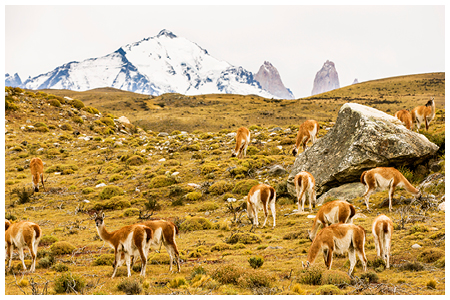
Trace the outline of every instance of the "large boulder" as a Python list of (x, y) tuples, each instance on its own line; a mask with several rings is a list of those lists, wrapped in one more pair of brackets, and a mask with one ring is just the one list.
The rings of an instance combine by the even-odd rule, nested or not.
[(335, 126), (323, 137), (304, 152), (298, 155), (287, 181), (287, 187), (290, 194), (295, 196), (295, 188), (293, 184), (293, 180), (296, 174), (301, 171), (308, 171), (313, 175), (316, 181), (316, 191), (318, 196), (330, 189), (346, 183), (359, 181), (362, 172), (375, 167), (384, 166), (398, 167), (404, 165), (416, 165), (426, 160), (437, 152), (438, 146), (432, 143), (424, 136), (407, 129), (394, 117), (376, 109), (354, 103), (346, 103), (341, 108), (338, 114)]

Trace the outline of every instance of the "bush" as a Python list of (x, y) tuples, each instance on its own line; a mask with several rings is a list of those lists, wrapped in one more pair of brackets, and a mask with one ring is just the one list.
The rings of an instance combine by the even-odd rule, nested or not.
[(50, 99), (49, 102), (50, 105), (56, 107), (61, 107), (61, 103), (56, 99)]
[(186, 195), (186, 199), (189, 201), (196, 201), (200, 199), (201, 199), (202, 195), (202, 193), (197, 191), (192, 191), (194, 192), (191, 192)]
[(254, 288), (267, 287), (267, 288), (271, 287), (273, 283), (277, 281), (276, 277), (266, 272), (253, 270), (247, 270), (239, 277), (237, 281), (239, 286), (243, 288), (250, 288), (250, 289)]
[(63, 130), (69, 131), (73, 131), (73, 129), (71, 125), (67, 123), (64, 124), (60, 126), (62, 127), (59, 127)]
[(259, 184), (260, 183), (256, 180), (252, 179), (247, 179), (249, 180), (242, 180), (237, 183), (232, 191), (234, 194), (238, 194), (246, 196), (249, 192), (252, 187)]
[(251, 267), (254, 269), (260, 268), (263, 265), (264, 261), (262, 257), (256, 256), (254, 257), (250, 257), (248, 261)]
[(212, 277), (218, 281), (223, 284), (237, 284), (239, 278), (244, 272), (242, 268), (239, 268), (232, 265), (223, 265), (218, 267), (212, 276)]
[(120, 196), (115, 196), (108, 200), (109, 201), (98, 202), (95, 204), (93, 209), (98, 210), (108, 209), (115, 210), (122, 210), (122, 209), (131, 207), (131, 204), (129, 200), (127, 200)]
[(219, 168), (216, 163), (205, 163), (201, 168), (201, 173), (205, 175), (216, 171), (220, 169)]
[(109, 117), (101, 117), (100, 119), (100, 123), (101, 122), (107, 126), (109, 126), (114, 127), (115, 125), (113, 119)]
[(230, 249), (230, 246), (228, 244), (221, 242), (220, 242), (216, 244), (212, 247), (211, 247), (210, 251), (212, 252), (217, 251), (221, 252), (222, 251)]
[(213, 195), (221, 195), (233, 189), (234, 185), (234, 184), (223, 180), (219, 180), (210, 186), (208, 190)]
[(95, 191), (93, 188), (87, 187), (86, 189), (85, 187), (82, 191), (82, 194), (87, 195), (85, 194), (89, 194)]
[(56, 293), (71, 293), (75, 291), (76, 292), (81, 293), (86, 284), (84, 278), (80, 276), (75, 274), (71, 274), (70, 272), (66, 272), (56, 277), (54, 283), (54, 289)]
[(183, 277), (179, 276), (169, 281), (168, 286), (172, 288), (177, 288), (181, 286), (183, 286), (187, 284), (186, 279)]
[(351, 280), (350, 276), (346, 273), (342, 271), (336, 270), (326, 270), (322, 273), (321, 284), (324, 285), (334, 285), (338, 286), (347, 284), (349, 285), (351, 284)]
[(60, 241), (52, 244), (50, 248), (53, 255), (57, 255), (70, 254), (76, 249), (76, 247), (70, 243), (65, 241)]
[(59, 263), (55, 265), (51, 268), (53, 269), (57, 272), (67, 272), (69, 270), (68, 266), (62, 263)]
[(75, 99), (70, 102), (70, 103), (74, 108), (81, 109), (85, 106), (83, 102), (77, 99)]
[(219, 208), (219, 205), (217, 203), (213, 202), (204, 202), (198, 209), (199, 212), (212, 211), (213, 211)]
[(427, 249), (422, 251), (418, 256), (418, 261), (426, 263), (431, 263), (435, 262), (445, 255), (444, 251), (441, 250), (436, 248), (430, 248), (432, 249)]
[(137, 279), (125, 278), (127, 279), (122, 280), (117, 286), (118, 290), (123, 292), (128, 295), (137, 295), (141, 294), (143, 290), (141, 282)]
[(261, 241), (260, 237), (255, 234), (246, 232), (237, 232), (239, 233), (234, 233), (226, 242), (229, 244), (237, 244), (235, 243), (249, 244), (260, 243)]
[(421, 263), (417, 262), (407, 262), (403, 264), (402, 263), (399, 267), (398, 266), (399, 270), (406, 271), (421, 271), (425, 268), (424, 267)]
[(82, 118), (79, 116), (74, 116), (73, 115), (72, 120), (74, 123), (83, 124), (84, 122), (83, 118)]
[(126, 163), (131, 166), (139, 166), (145, 163), (146, 162), (145, 158), (142, 157), (138, 155), (135, 155), (127, 159)]
[(203, 230), (211, 229), (212, 228), (212, 224), (211, 223), (208, 219), (201, 217), (188, 217), (180, 226), (180, 230), (188, 231)]
[(82, 108), (82, 110), (87, 112), (91, 114), (99, 114), (99, 111), (95, 108), (90, 106), (86, 106)]
[(151, 264), (158, 264), (156, 265), (163, 264), (170, 264), (170, 256), (166, 253), (155, 253), (152, 255), (153, 254), (149, 254), (148, 262)]
[(55, 259), (53, 255), (49, 255), (51, 256), (46, 256), (39, 260), (38, 264), (37, 265), (38, 268), (49, 268), (55, 263)]
[(58, 241), (58, 238), (54, 236), (48, 235), (43, 235), (40, 240), (39, 245), (43, 246), (47, 246), (52, 244)]
[(321, 285), (322, 283), (322, 274), (324, 271), (323, 269), (315, 265), (313, 265), (308, 268), (301, 271), (300, 277), (299, 279), (300, 283), (311, 285)]
[(70, 165), (57, 165), (51, 166), (45, 170), (45, 173), (50, 173), (59, 172), (64, 175), (71, 174), (78, 170), (78, 166), (72, 164)]
[(100, 194), (100, 198), (103, 199), (109, 199), (116, 196), (120, 196), (124, 194), (123, 190), (119, 187), (115, 186), (108, 186), (104, 187)]
[(429, 281), (428, 281), (426, 285), (428, 289), (436, 289), (437, 282), (435, 280), (431, 280)]
[(100, 265), (112, 266), (115, 259), (115, 258), (114, 254), (102, 254), (101, 256), (97, 257), (93, 263), (94, 266), (102, 266)]
[(129, 208), (125, 210), (123, 214), (126, 217), (132, 216), (139, 215), (139, 209), (135, 208)]
[(174, 177), (163, 175), (158, 175), (160, 176), (153, 177), (150, 182), (149, 184), (149, 188), (157, 188), (169, 186), (176, 183), (176, 181)]
[(339, 288), (333, 285), (323, 285), (316, 290), (316, 295), (342, 295), (343, 293)]

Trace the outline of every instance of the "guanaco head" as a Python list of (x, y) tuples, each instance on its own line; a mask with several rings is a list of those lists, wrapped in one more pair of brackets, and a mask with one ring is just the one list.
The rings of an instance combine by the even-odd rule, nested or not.
[(294, 147), (292, 151), (293, 156), (297, 156), (298, 152), (298, 150), (296, 146), (294, 144)]
[(9, 220), (5, 220), (5, 231), (9, 229), (8, 228), (11, 226), (11, 222)]
[(233, 150), (231, 157), (236, 157), (237, 156), (235, 152)]
[(103, 223), (105, 216), (105, 215), (103, 212), (101, 216), (96, 214), (95, 212), (94, 216), (96, 227), (100, 227)]
[(427, 102), (425, 106), (428, 107), (432, 107), (434, 102), (434, 97), (432, 98)]

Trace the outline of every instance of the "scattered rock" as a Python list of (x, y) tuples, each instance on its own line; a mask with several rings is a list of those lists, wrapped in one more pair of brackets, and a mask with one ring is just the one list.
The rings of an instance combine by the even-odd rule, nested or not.
[(275, 127), (273, 128), (268, 130), (268, 132), (273, 132), (282, 130), (282, 128), (280, 127)]
[(158, 161), (161, 162), (167, 161), (165, 160), (167, 159), (163, 158)]
[(274, 165), (269, 169), (268, 174), (271, 176), (282, 176), (288, 173), (281, 165)]
[(158, 137), (165, 137), (169, 136), (169, 134), (165, 132), (160, 132), (158, 135)]
[(123, 124), (131, 124), (127, 117), (123, 116), (122, 116), (118, 118), (118, 121)]
[(420, 245), (416, 244), (415, 244), (410, 247), (413, 249), (419, 249), (422, 247)]
[(362, 183), (358, 182), (348, 183), (335, 188), (333, 188), (322, 194), (316, 201), (316, 205), (320, 205), (323, 204), (325, 199), (329, 197), (350, 202), (354, 199), (358, 197), (362, 197), (365, 191), (365, 187)]
[(106, 184), (105, 183), (101, 183), (95, 186), (97, 188), (106, 186)]
[(445, 201), (441, 203), (440, 203), (438, 207), (440, 211), (445, 211)]

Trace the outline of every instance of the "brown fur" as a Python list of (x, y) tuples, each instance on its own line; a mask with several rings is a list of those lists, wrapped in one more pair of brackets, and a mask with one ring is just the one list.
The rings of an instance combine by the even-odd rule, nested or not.
[[(306, 150), (306, 146), (307, 142), (311, 139), (312, 143), (314, 144), (315, 142), (320, 128), (318, 122), (314, 120), (308, 120), (303, 123), (300, 126), (297, 134), (296, 141), (292, 154), (295, 156), (299, 153), (299, 148), (301, 144), (304, 152)], [(315, 133), (312, 131), (316, 130)]]
[(7, 248), (7, 257), (9, 260), (8, 268), (11, 268), (12, 255), (14, 247), (18, 248), (19, 254), (24, 270), (26, 270), (24, 259), (23, 248), (28, 247), (32, 258), (32, 262), (30, 268), (30, 272), (35, 272), (35, 266), (38, 246), (42, 233), (40, 227), (36, 224), (32, 222), (26, 221), (22, 221), (13, 224), (6, 220), (5, 223), (6, 230), (5, 233), (5, 240)]
[(232, 157), (237, 157), (240, 159), (246, 156), (246, 153), (248, 145), (250, 141), (250, 133), (248, 129), (244, 127), (242, 127), (237, 130), (236, 139), (236, 144), (234, 152), (232, 153)]
[(349, 254), (350, 266), (348, 274), (351, 275), (356, 264), (356, 253), (363, 265), (364, 273), (367, 268), (367, 260), (364, 249), (365, 239), (365, 231), (363, 227), (352, 224), (344, 224), (340, 223), (328, 226), (319, 232), (313, 241), (308, 252), (307, 265), (313, 264), (316, 258), (321, 251), (323, 253), (325, 265), (330, 270), (332, 265), (333, 253), (342, 254), (346, 252)]
[(312, 228), (309, 234), (310, 239), (314, 240), (317, 232), (321, 225), (325, 228), (330, 225), (338, 223), (352, 223), (355, 216), (356, 211), (354, 206), (346, 201), (341, 201), (337, 200), (335, 201), (328, 202), (321, 207), (315, 217)]
[[(114, 278), (116, 272), (122, 261), (122, 256), (124, 253), (128, 273), (128, 277), (131, 276), (130, 268), (132, 257), (137, 251), (141, 259), (141, 276), (145, 277), (148, 252), (153, 238), (153, 230), (145, 225), (139, 224), (129, 225), (121, 228), (121, 229), (110, 232), (106, 230), (104, 222), (104, 213), (100, 216), (95, 215), (95, 220), (97, 231), (100, 237), (114, 249), (115, 259), (113, 266), (114, 270), (111, 278)], [(130, 235), (132, 236), (130, 240)]]
[(417, 128), (417, 132), (419, 130), (422, 122), (424, 122), (426, 130), (428, 130), (430, 124), (433, 119), (434, 119), (435, 115), (435, 105), (434, 98), (431, 98), (426, 104), (425, 106), (419, 106), (415, 108), (411, 111), (412, 119)]
[(395, 113), (395, 117), (400, 120), (407, 129), (410, 130), (412, 129), (412, 118), (411, 113), (407, 110), (403, 109), (403, 110), (398, 111)]
[(172, 222), (164, 220), (151, 220), (141, 223), (144, 225), (152, 229), (154, 233), (154, 243), (152, 243), (153, 248), (158, 246), (162, 243), (165, 247), (170, 257), (170, 266), (169, 271), (172, 271), (173, 262), (175, 259), (175, 263), (177, 266), (178, 272), (180, 272), (180, 261), (178, 249), (175, 240), (175, 235), (178, 234), (178, 229), (176, 225)]
[(304, 206), (306, 199), (305, 192), (308, 192), (309, 204), (310, 211), (312, 211), (312, 206), (315, 208), (316, 195), (315, 190), (315, 180), (312, 174), (306, 171), (301, 171), (295, 176), (294, 181), (295, 188), (296, 188), (298, 204), (298, 212), (304, 212)]
[(39, 178), (41, 179), (42, 185), (45, 192), (45, 188), (43, 178), (43, 163), (41, 159), (37, 157), (36, 157), (31, 160), (30, 165), (30, 171), (31, 169), (33, 188), (35, 192), (39, 192)]
[(264, 210), (265, 218), (263, 225), (263, 227), (265, 226), (268, 218), (268, 209), (270, 208), (272, 214), (273, 220), (273, 228), (276, 224), (276, 213), (275, 208), (276, 196), (276, 192), (274, 188), (268, 185), (264, 184), (259, 184), (252, 187), (249, 192), (247, 198), (247, 212), (248, 216), (252, 222), (252, 225), (257, 226), (259, 225), (258, 221), (258, 217), (257, 213), (261, 208)]
[(390, 167), (378, 167), (368, 171), (364, 171), (361, 176), (361, 182), (366, 186), (366, 190), (364, 195), (366, 206), (369, 211), (369, 201), (370, 195), (374, 192), (377, 187), (384, 188), (384, 189), (389, 188), (389, 211), (393, 210), (392, 209), (392, 201), (394, 193), (396, 186), (400, 186), (403, 187), (417, 198), (420, 198), (421, 194), (419, 190), (413, 187), (409, 182), (399, 171), (394, 168)]
[(381, 214), (375, 218), (372, 224), (372, 233), (374, 237), (375, 247), (377, 252), (377, 256), (381, 257), (386, 263), (386, 268), (390, 268), (390, 256), (391, 240), (394, 229), (392, 220), (385, 215)]

